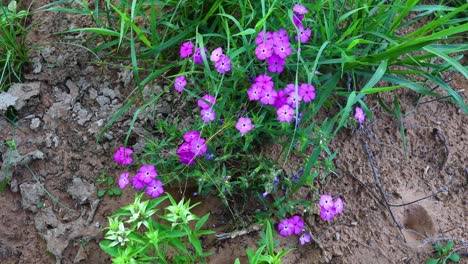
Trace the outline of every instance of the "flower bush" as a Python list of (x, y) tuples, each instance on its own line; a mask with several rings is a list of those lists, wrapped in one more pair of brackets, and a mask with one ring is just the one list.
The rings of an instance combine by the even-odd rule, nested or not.
[[(197, 0), (157, 2), (151, 1), (132, 8), (124, 0), (115, 5), (107, 0), (106, 5), (118, 14), (107, 23), (101, 21), (112, 13), (98, 14), (84, 6), (80, 13), (88, 12), (102, 25), (111, 25), (113, 20), (119, 22), (107, 30), (112, 40), (95, 48), (100, 52), (127, 44), (137, 88), (140, 90), (162, 74), (172, 84), (162, 93), (175, 93), (188, 102), (187, 107), (181, 110), (190, 113), (199, 106), (189, 127), (180, 126), (176, 120), (155, 120), (155, 126), (162, 138), (150, 139), (139, 159), (142, 165), (137, 174), (130, 179), (130, 172), (123, 173), (117, 182), (122, 189), (130, 183), (136, 190), (145, 191), (150, 197), (159, 197), (164, 191), (163, 186), (194, 182), (200, 195), (214, 193), (233, 212), (233, 216), (246, 214), (245, 205), (254, 200), (264, 206), (254, 214), (257, 219), (276, 218), (278, 232), (283, 236), (299, 235), (298, 243), (304, 245), (311, 242), (313, 233), (303, 220), (312, 216), (309, 211), (299, 214), (297, 208), (312, 208), (318, 201), (320, 208), (320, 217), (327, 223), (345, 211), (342, 198), (319, 194), (316, 178), (324, 178), (334, 170), (333, 159), (336, 155), (327, 145), (342, 127), (365, 127), (366, 119), (373, 120), (371, 108), (366, 105), (369, 96), (402, 88), (410, 89), (424, 96), (444, 98), (431, 88), (430, 84), (438, 84), (468, 114), (468, 107), (449, 85), (442, 81), (441, 73), (450, 66), (468, 75), (456, 59), (447, 58), (449, 54), (463, 50), (462, 46), (447, 45), (447, 39), (466, 30), (466, 26), (452, 19), (462, 13), (468, 5), (451, 8), (417, 5), (417, 1), (395, 1), (390, 4), (371, 4), (361, 1), (327, 1), (294, 3), (290, 1), (247, 1)], [(399, 34), (402, 19), (415, 10), (426, 11), (416, 19), (408, 18), (408, 25), (422, 17), (436, 17), (424, 27), (406, 35)], [(117, 150), (114, 160), (123, 165), (132, 164), (132, 151), (123, 147)], [(113, 227), (121, 236), (113, 245), (127, 243), (128, 231), (119, 225)], [(286, 171), (284, 165), (293, 156), (302, 158), (291, 171)], [(313, 193), (314, 200), (297, 197), (297, 192), (302, 187)], [(160, 93), (141, 106), (135, 114), (159, 100)], [(140, 76), (141, 65), (153, 65), (146, 76)], [(148, 22), (144, 28), (134, 22), (135, 14)], [(427, 79), (426, 83), (413, 82), (414, 74)], [(387, 111), (391, 111), (386, 102), (379, 97), (378, 102)], [(270, 154), (270, 145), (278, 146), (280, 153)], [(384, 81), (388, 86), (375, 88), (379, 81)], [(395, 111), (399, 111), (398, 98), (394, 97)], [(436, 64), (435, 58), (445, 60), (447, 64)], [(270, 256), (265, 258), (274, 263), (275, 257)], [(119, 111), (109, 125), (124, 111)], [(271, 246), (267, 251), (274, 256), (274, 251)], [(401, 116), (401, 112), (394, 112), (395, 117)], [(442, 26), (451, 21), (448, 28)], [(148, 15), (145, 10), (154, 10)]]

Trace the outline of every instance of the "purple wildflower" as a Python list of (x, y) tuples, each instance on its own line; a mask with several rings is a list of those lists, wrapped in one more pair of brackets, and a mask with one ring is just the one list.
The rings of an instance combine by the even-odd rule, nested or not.
[(295, 4), (293, 7), (293, 12), (297, 14), (303, 15), (308, 13), (308, 9), (304, 6), (299, 4)]
[(355, 108), (355, 112), (354, 116), (357, 121), (361, 124), (364, 123), (366, 117), (364, 112), (362, 108), (361, 107), (357, 107)]
[(243, 136), (248, 132), (251, 130), (252, 130), (253, 126), (250, 118), (248, 118), (240, 117), (235, 127)]
[(321, 207), (321, 212), (320, 217), (325, 220), (331, 222), (333, 218), (336, 213), (335, 209), (336, 208), (332, 207), (328, 209)]
[(292, 51), (289, 42), (276, 42), (275, 45), (274, 49), (274, 53), (280, 57), (280, 58), (284, 59), (292, 53)]
[(260, 31), (262, 32), (259, 32), (255, 40), (256, 44), (261, 45), (259, 44), (270, 43), (272, 40), (273, 36), (271, 32), (266, 32), (266, 34), (265, 35), (264, 31)]
[(140, 179), (140, 175), (138, 172), (132, 179), (131, 181), (132, 185), (135, 189), (139, 191), (142, 190), (145, 185), (145, 183)]
[(196, 156), (201, 156), (205, 154), (207, 150), (206, 142), (205, 139), (201, 138), (193, 140), (190, 144), (191, 146), (190, 151)]
[(333, 207), (334, 205), (333, 199), (331, 195), (323, 194), (325, 195), (321, 195), (319, 202), (319, 205), (323, 208), (328, 209)]
[(129, 172), (125, 172), (121, 174), (118, 181), (118, 186), (119, 184), (120, 189), (124, 189), (129, 183), (129, 177), (130, 173)]
[(221, 47), (219, 47), (215, 49), (211, 54), (210, 59), (213, 62), (217, 62), (220, 58), (222, 54), (223, 56), (223, 51)]
[(214, 108), (206, 108), (208, 109), (203, 109), (201, 110), (201, 114), (203, 122), (208, 123), (212, 121), (216, 118), (216, 115), (213, 109)]
[(305, 29), (303, 28), (299, 28), (299, 39), (297, 35), (295, 38), (295, 39), (301, 41), (299, 42), (304, 43), (308, 42), (309, 39), (311, 35), (311, 30), (309, 28)]
[(288, 105), (284, 105), (278, 109), (277, 110), (277, 116), (279, 121), (282, 122), (291, 122), (293, 118), (294, 114), (294, 109), (292, 108)]
[(343, 213), (344, 205), (344, 204), (341, 198), (338, 197), (334, 202), (334, 208), (336, 212), (336, 214), (341, 214)]
[(289, 219), (283, 219), (278, 226), (278, 229), (281, 235), (282, 236), (284, 237), (292, 235), (294, 231), (293, 225), (290, 223)]
[(248, 96), (250, 101), (259, 100), (262, 96), (263, 90), (258, 84), (254, 83), (247, 91)]
[(193, 53), (194, 43), (192, 42), (184, 42), (180, 48), (180, 56), (183, 58), (189, 57)]
[(267, 62), (268, 66), (268, 71), (271, 72), (276, 72), (281, 73), (284, 69), (285, 68), (284, 65), (286, 64), (286, 60), (275, 54), (272, 55), (272, 56), (268, 58)]
[(124, 148), (126, 147), (122, 146), (118, 148), (114, 155), (114, 161), (120, 164), (124, 165), (128, 165), (132, 163), (133, 161), (133, 160), (130, 155), (133, 153), (133, 150), (129, 148)]
[(218, 73), (223, 74), (231, 70), (231, 61), (229, 57), (225, 55), (221, 55), (218, 60), (217, 62), (216, 60), (215, 66), (218, 72)]
[(264, 60), (272, 56), (273, 52), (273, 47), (271, 44), (265, 43), (266, 44), (261, 44), (256, 47), (255, 52), (256, 55), (259, 60)]
[(304, 235), (303, 233), (299, 239), (301, 245), (306, 245), (304, 244), (310, 243), (311, 239), (311, 235), (307, 233), (304, 233)]
[[(207, 94), (205, 95), (201, 98), (205, 100), (198, 100), (197, 102), (198, 106), (202, 109), (206, 109), (210, 108), (214, 105), (216, 100), (214, 96)], [(208, 102), (205, 102), (206, 101)]]
[(268, 89), (273, 89), (274, 85), (274, 83), (271, 76), (265, 74), (261, 74), (255, 78), (255, 83), (263, 89), (263, 90)]
[(270, 87), (263, 89), (263, 91), (262, 96), (260, 100), (262, 104), (267, 105), (274, 105), (275, 102), (277, 97), (277, 91)]
[(175, 78), (174, 87), (178, 92), (182, 92), (183, 91), (185, 86), (186, 86), (187, 82), (184, 75), (182, 75)]
[(145, 191), (148, 195), (154, 198), (156, 198), (160, 196), (164, 191), (162, 184), (162, 182), (158, 180), (152, 180), (148, 185)]
[(294, 14), (293, 15), (293, 21), (294, 25), (298, 28), (303, 28), (302, 22), (304, 18), (304, 15), (301, 15), (296, 13)]
[[(201, 53), (201, 49), (196, 47), (195, 52), (193, 55), (193, 60), (195, 64), (199, 64), (203, 62), (203, 58)], [(204, 48), (205, 53), (208, 51), (206, 50), (208, 49)]]
[(293, 229), (293, 233), (296, 234), (300, 234), (298, 233), (302, 232), (302, 228), (304, 227), (304, 223), (300, 216), (298, 216), (296, 215), (289, 219), (289, 223), (292, 225)]
[(140, 168), (138, 174), (140, 179), (144, 184), (148, 184), (158, 176), (158, 173), (154, 166), (155, 165), (148, 164), (150, 165), (145, 165), (141, 167)]
[[(186, 133), (183, 136), (184, 140), (189, 143), (193, 140), (196, 139), (200, 138), (200, 133), (197, 131), (190, 131)], [(186, 150), (189, 151), (189, 148)]]
[(293, 108), (299, 107), (301, 100), (302, 102), (302, 97), (295, 91), (291, 91), (288, 95), (287, 100), (287, 104), (291, 106)]
[(279, 31), (273, 33), (273, 39), (274, 43), (280, 43), (285, 42), (289, 43), (289, 36), (287, 35), (287, 31), (284, 29), (277, 30)]
[(310, 84), (304, 83), (302, 84), (301, 84), (298, 91), (299, 95), (300, 95), (305, 103), (307, 103), (315, 99), (316, 95), (314, 86)]

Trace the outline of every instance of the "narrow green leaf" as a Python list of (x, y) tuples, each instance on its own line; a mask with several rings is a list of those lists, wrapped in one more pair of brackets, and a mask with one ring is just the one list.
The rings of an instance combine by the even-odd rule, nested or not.
[(458, 255), (459, 254), (453, 253), (447, 258), (450, 260), (454, 262), (459, 262), (460, 260), (460, 256)]

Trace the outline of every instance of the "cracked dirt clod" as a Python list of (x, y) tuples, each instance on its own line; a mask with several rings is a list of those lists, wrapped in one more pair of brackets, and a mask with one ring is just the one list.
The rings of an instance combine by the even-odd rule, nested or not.
[(0, 93), (0, 114), (2, 114), (9, 108), (7, 107), (13, 106), (15, 105), (18, 99), (18, 97), (16, 97), (7, 92), (4, 92)]
[(40, 82), (32, 82), (28, 83), (24, 83), (20, 84), (18, 83), (13, 85), (9, 88), (9, 92), (10, 94), (18, 99), (15, 104), (15, 109), (19, 111), (28, 104), (28, 101), (34, 97), (38, 97), (40, 90)]
[(47, 250), (56, 257), (56, 264), (61, 264), (63, 257), (63, 253), (68, 246), (70, 242), (78, 238), (83, 238), (86, 242), (96, 238), (100, 232), (98, 228), (94, 225), (88, 225), (85, 220), (81, 218), (75, 221), (65, 224), (61, 223), (51, 208), (48, 207), (41, 210), (35, 217), (35, 224), (36, 228), (44, 239), (46, 240), (47, 246)]
[(35, 214), (38, 210), (37, 206), (41, 199), (44, 195), (44, 191), (41, 186), (37, 183), (22, 183), (19, 187), (21, 194), (21, 202), (23, 209), (28, 210), (29, 210)]
[(72, 197), (75, 200), (82, 204), (96, 200), (96, 188), (94, 185), (84, 181), (80, 178), (76, 177), (74, 177), (72, 183), (67, 190), (67, 191)]

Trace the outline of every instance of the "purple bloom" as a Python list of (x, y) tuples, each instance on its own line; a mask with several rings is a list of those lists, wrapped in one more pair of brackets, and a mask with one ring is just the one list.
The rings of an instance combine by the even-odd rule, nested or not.
[(366, 117), (364, 112), (361, 107), (356, 107), (355, 110), (355, 112), (354, 116), (357, 121), (361, 124), (364, 123)]
[(292, 51), (289, 42), (276, 42), (275, 45), (274, 49), (274, 53), (279, 56), (279, 57), (284, 59), (292, 53)]
[(259, 100), (262, 96), (263, 90), (258, 84), (254, 83), (247, 91), (248, 96), (250, 101)]
[(344, 204), (341, 198), (337, 198), (334, 202), (334, 208), (336, 212), (336, 214), (341, 214), (343, 213), (344, 205)]
[(185, 86), (186, 86), (187, 82), (184, 75), (182, 75), (175, 78), (174, 87), (178, 92), (182, 92), (183, 91)]
[(207, 153), (206, 152), (205, 157), (207, 160), (212, 160), (213, 159), (215, 155), (211, 153)]
[(298, 4), (295, 4), (293, 7), (293, 12), (298, 14), (303, 15), (307, 13), (308, 13), (308, 11), (306, 7), (302, 5)]
[(274, 180), (274, 185), (278, 185), (279, 184), (279, 180), (276, 176)]
[(156, 198), (160, 196), (164, 191), (162, 184), (162, 182), (158, 180), (153, 180), (153, 181), (149, 183), (145, 191), (148, 195), (154, 198)]
[(218, 73), (222, 74), (227, 72), (231, 70), (231, 61), (229, 57), (225, 55), (221, 55), (218, 60), (215, 64), (216, 70), (217, 68)]
[(302, 232), (302, 228), (304, 227), (304, 223), (302, 219), (298, 216), (296, 215), (289, 219), (289, 223), (292, 225), (293, 229), (293, 233), (296, 234), (300, 234), (298, 233)]
[(336, 213), (335, 209), (336, 208), (332, 207), (328, 209), (321, 207), (321, 212), (320, 217), (325, 220), (331, 222), (333, 218)]
[(155, 169), (154, 165), (148, 164), (150, 165), (145, 165), (141, 167), (140, 168), (138, 173), (140, 180), (141, 181), (146, 184), (148, 184), (158, 176), (157, 170)]
[(311, 238), (310, 234), (306, 233), (304, 233), (304, 235), (303, 233), (299, 239), (301, 244), (302, 245), (306, 245), (304, 244), (310, 243), (311, 239)]
[(284, 105), (278, 109), (277, 110), (277, 116), (279, 121), (282, 122), (291, 122), (293, 118), (294, 114), (294, 109), (292, 108), (288, 105)]
[(181, 163), (189, 165), (192, 165), (195, 161), (195, 155), (190, 151), (186, 152), (182, 151), (181, 150), (180, 146), (177, 152), (179, 158)]
[(278, 31), (273, 33), (273, 39), (274, 43), (280, 43), (284, 42), (289, 43), (289, 35), (288, 37), (287, 32), (285, 29), (281, 29)]
[[(199, 64), (203, 62), (203, 58), (201, 53), (201, 49), (196, 47), (195, 52), (193, 55), (193, 60), (195, 64)], [(208, 49), (204, 48), (205, 53), (208, 51), (206, 50)]]
[(217, 62), (220, 58), (222, 54), (223, 56), (223, 51), (221, 47), (219, 47), (215, 49), (211, 54), (210, 59), (213, 62)]
[(289, 219), (283, 219), (278, 226), (278, 229), (281, 235), (282, 236), (284, 237), (292, 235), (294, 231), (294, 228), (292, 224), (290, 223)]
[(193, 140), (190, 144), (191, 144), (190, 151), (196, 156), (201, 156), (205, 154), (207, 150), (206, 142), (205, 139), (201, 138)]
[(240, 117), (235, 127), (243, 136), (248, 132), (251, 130), (252, 130), (253, 126), (250, 118), (248, 118)]
[(301, 15), (296, 13), (294, 14), (293, 15), (293, 21), (294, 25), (298, 28), (303, 28), (302, 22), (304, 18), (304, 15)]
[(180, 48), (180, 56), (183, 58), (185, 58), (193, 54), (194, 43), (192, 42), (185, 42), (185, 44), (184, 42)]
[(208, 109), (203, 109), (201, 110), (201, 114), (203, 122), (208, 123), (212, 121), (216, 118), (216, 115), (213, 109), (214, 108), (206, 108)]
[(293, 108), (299, 107), (300, 103), (302, 99), (302, 97), (295, 91), (291, 91), (288, 95), (287, 100), (287, 104), (291, 106)]
[(268, 66), (268, 71), (272, 72), (276, 72), (280, 73), (283, 71), (285, 67), (283, 66), (286, 64), (286, 60), (275, 54), (272, 55), (272, 56), (268, 58), (267, 62)]
[(279, 90), (277, 94), (276, 100), (273, 106), (278, 109), (279, 107), (280, 109), (283, 105), (287, 104), (287, 95), (284, 90)]
[(135, 189), (139, 191), (142, 190), (145, 185), (145, 183), (140, 180), (140, 175), (138, 172), (132, 179), (131, 181), (132, 185)]
[(319, 202), (319, 205), (323, 208), (328, 209), (333, 207), (334, 205), (333, 199), (331, 195), (323, 194), (325, 195), (321, 195)]
[(264, 192), (262, 195), (263, 198), (266, 198), (268, 194), (268, 192)]
[(291, 92), (297, 90), (294, 88), (296, 88), (295, 84), (288, 84), (284, 89), (285, 93), (288, 94)]
[(121, 174), (118, 181), (118, 186), (119, 184), (120, 189), (124, 189), (129, 183), (129, 177), (130, 173), (129, 172), (125, 172)]
[(126, 147), (122, 146), (118, 148), (114, 155), (114, 161), (120, 164), (124, 165), (128, 165), (132, 163), (133, 161), (133, 160), (130, 155), (133, 153), (133, 150), (129, 148), (124, 148)]
[(265, 35), (264, 31), (260, 31), (257, 36), (255, 40), (256, 43), (260, 45), (260, 44), (269, 43), (272, 41), (273, 36), (271, 32), (266, 32), (266, 34)]
[(295, 38), (295, 39), (300, 41), (302, 43), (306, 43), (309, 39), (311, 35), (311, 30), (309, 28), (305, 29), (303, 28), (299, 28), (299, 39), (297, 35)]
[[(193, 140), (196, 139), (200, 138), (200, 133), (197, 131), (190, 131), (186, 133), (183, 136), (184, 140), (189, 143)], [(188, 152), (189, 150), (189, 146), (187, 150)]]
[[(197, 102), (198, 106), (202, 109), (206, 109), (210, 108), (214, 105), (216, 100), (214, 96), (207, 94), (205, 95), (201, 98), (205, 100), (198, 100)], [(208, 102), (205, 102), (206, 101)]]
[(255, 52), (256, 55), (259, 60), (264, 60), (272, 56), (273, 52), (273, 47), (271, 44), (265, 43), (267, 44), (260, 44), (256, 47)]
[(273, 89), (274, 85), (274, 82), (272, 81), (272, 77), (268, 75), (264, 74), (260, 75), (255, 78), (255, 83), (260, 86), (263, 90), (268, 89)]
[(298, 92), (299, 94), (302, 98), (305, 103), (307, 103), (315, 99), (316, 95), (314, 86), (310, 84), (304, 83), (299, 87), (299, 91)]
[(274, 105), (275, 102), (277, 97), (277, 92), (273, 88), (269, 87), (263, 90), (262, 96), (260, 100), (262, 104), (267, 105)]

